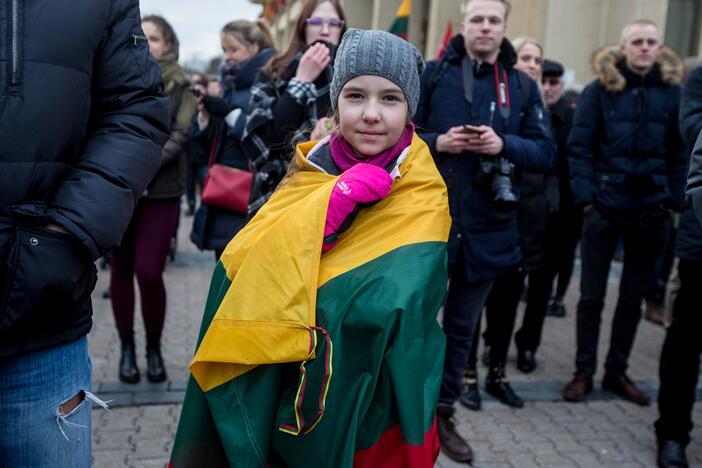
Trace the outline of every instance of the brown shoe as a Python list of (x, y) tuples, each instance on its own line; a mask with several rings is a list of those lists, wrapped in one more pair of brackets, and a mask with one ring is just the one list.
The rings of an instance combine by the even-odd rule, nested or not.
[(451, 459), (458, 462), (465, 462), (470, 463), (473, 459), (473, 452), (469, 444), (456, 432), (453, 417), (455, 410), (453, 407), (445, 405), (439, 405), (437, 409), (437, 428), (440, 441), (440, 445), (443, 452)]
[(592, 377), (582, 372), (576, 372), (573, 378), (564, 388), (562, 395), (565, 400), (573, 402), (580, 402), (585, 400), (587, 394), (591, 393), (593, 386), (593, 382)]
[(623, 373), (620, 374), (606, 373), (602, 382), (602, 388), (607, 391), (614, 393), (628, 400), (643, 406), (648, 406), (651, 401), (650, 396), (645, 392), (641, 390), (634, 384), (632, 380)]

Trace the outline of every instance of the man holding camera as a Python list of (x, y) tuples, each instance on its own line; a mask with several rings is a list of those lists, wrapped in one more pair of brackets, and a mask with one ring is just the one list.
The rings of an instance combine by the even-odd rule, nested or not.
[(470, 446), (456, 431), (452, 421), (453, 407), (462, 390), (461, 377), (471, 349), (475, 328), (495, 277), (519, 263), (521, 254), (518, 245), (516, 201), (520, 167), (546, 171), (555, 159), (555, 147), (544, 119), (544, 108), (536, 83), (514, 69), (517, 54), (505, 36), (506, 22), (510, 7), (508, 0), (465, 0), (463, 4), (464, 18), (460, 35), (455, 36), (439, 61), (430, 62), (423, 76), (419, 107), (414, 120), (420, 129), (419, 134), (427, 142), (448, 188), (450, 209), (453, 221), (448, 247), (450, 283), (444, 310), (443, 327), (448, 340), (437, 416), (439, 435), (444, 452), (455, 461), (469, 461), (473, 458)]
[(581, 295), (577, 310), (577, 337), (576, 374), (563, 390), (563, 398), (569, 401), (583, 401), (591, 391), (596, 368), (599, 332), (611, 261), (618, 242), (623, 237), (625, 256), (602, 387), (640, 405), (649, 405), (650, 397), (630, 380), (625, 373), (641, 314), (641, 302), (654, 273), (656, 258), (662, 247), (671, 211), (682, 204), (687, 161), (678, 128), (678, 114), (683, 64), (670, 51), (662, 58), (663, 48), (657, 26), (649, 20), (638, 20), (623, 28), (620, 45), (602, 50), (594, 57), (598, 78), (585, 88), (577, 109), (569, 142), (571, 181), (576, 205), (583, 208)]

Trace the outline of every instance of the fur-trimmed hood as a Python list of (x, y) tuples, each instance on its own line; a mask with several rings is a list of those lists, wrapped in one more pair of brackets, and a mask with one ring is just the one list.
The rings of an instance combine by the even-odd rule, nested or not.
[[(627, 80), (620, 67), (623, 58), (618, 45), (604, 47), (596, 51), (592, 57), (592, 69), (602, 86), (609, 92), (615, 93), (623, 91), (626, 88)], [(684, 64), (682, 59), (675, 51), (665, 45), (654, 67), (655, 73), (661, 82), (671, 85), (682, 85), (684, 78)]]

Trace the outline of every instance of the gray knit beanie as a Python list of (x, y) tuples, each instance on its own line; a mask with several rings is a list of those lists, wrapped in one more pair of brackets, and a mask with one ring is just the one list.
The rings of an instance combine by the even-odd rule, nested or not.
[(344, 35), (339, 46), (334, 63), (334, 73), (330, 88), (331, 107), (336, 110), (338, 98), (343, 87), (347, 82), (359, 76), (366, 75), (373, 75), (385, 78), (397, 85), (403, 92), (408, 102), (409, 116), (412, 117), (416, 113), (420, 91), (420, 75), (424, 70), (425, 64), (418, 50), (410, 43), (388, 32), (375, 30), (363, 30), (350, 28)]

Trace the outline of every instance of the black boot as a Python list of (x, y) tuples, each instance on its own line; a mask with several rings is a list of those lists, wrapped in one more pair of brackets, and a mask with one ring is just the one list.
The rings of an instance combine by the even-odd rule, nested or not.
[(134, 340), (132, 331), (120, 331), (119, 333), (121, 344), (121, 355), (119, 369), (119, 378), (122, 382), (129, 383), (137, 383), (140, 379), (140, 374), (136, 362)]
[(679, 442), (669, 439), (658, 441), (658, 452), (657, 460), (659, 468), (687, 468), (689, 465), (685, 452), (685, 446)]
[(475, 369), (465, 369), (463, 377), (463, 391), (460, 397), (460, 401), (465, 407), (474, 411), (477, 411), (481, 409), (481, 397), (478, 382), (478, 376)]
[(523, 350), (517, 349), (517, 368), (521, 371), (525, 373), (530, 373), (534, 371), (537, 366), (534, 354), (532, 351), (527, 350)]
[(147, 377), (150, 382), (156, 383), (166, 381), (167, 376), (160, 348), (160, 333), (156, 334), (147, 334), (147, 351), (146, 355), (147, 361)]
[(514, 392), (507, 379), (505, 373), (504, 365), (493, 367), (490, 368), (486, 381), (485, 388), (486, 392), (508, 406), (515, 408), (522, 408), (524, 404), (523, 400)]
[(563, 296), (555, 296), (550, 302), (546, 312), (546, 316), (562, 317), (566, 317), (566, 311), (564, 303), (564, 299)]

